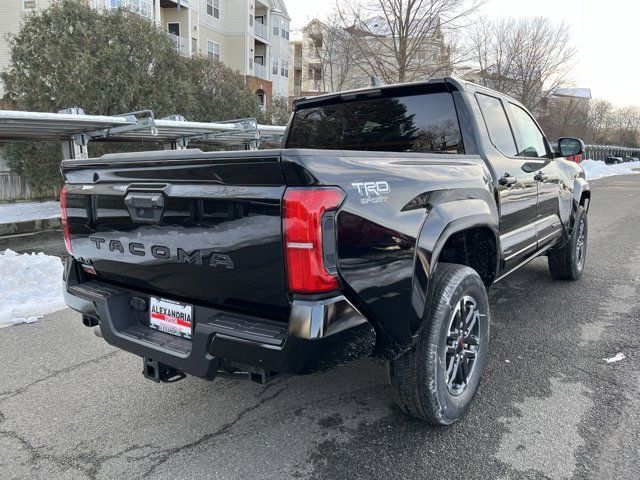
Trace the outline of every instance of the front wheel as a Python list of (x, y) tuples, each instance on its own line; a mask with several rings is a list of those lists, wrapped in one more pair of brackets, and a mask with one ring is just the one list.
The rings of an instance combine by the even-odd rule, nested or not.
[(551, 275), (554, 279), (561, 280), (578, 280), (582, 275), (586, 261), (588, 237), (588, 221), (586, 211), (581, 205), (577, 211), (573, 229), (569, 241), (560, 248), (551, 249), (548, 253), (548, 264)]
[(466, 266), (454, 264), (439, 264), (430, 314), (413, 347), (399, 357), (390, 361), (389, 368), (390, 382), (399, 406), (408, 415), (433, 424), (448, 425), (461, 418), (468, 409), (476, 393), (486, 361), (489, 337), (489, 308), (485, 286), (476, 271)]

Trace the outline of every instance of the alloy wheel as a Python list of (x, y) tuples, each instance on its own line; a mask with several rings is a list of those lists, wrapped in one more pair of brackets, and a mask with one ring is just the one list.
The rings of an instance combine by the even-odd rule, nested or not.
[(446, 362), (445, 381), (450, 394), (456, 396), (462, 394), (473, 377), (480, 348), (479, 334), (480, 330), (480, 323), (486, 316), (479, 311), (477, 301), (471, 296), (465, 296), (460, 299), (451, 315), (446, 338)]

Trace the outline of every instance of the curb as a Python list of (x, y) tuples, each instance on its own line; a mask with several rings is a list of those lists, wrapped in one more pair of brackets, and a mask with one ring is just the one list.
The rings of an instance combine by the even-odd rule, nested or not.
[(61, 222), (60, 218), (51, 218), (47, 219), (40, 219), (21, 222), (17, 222), (2, 224), (0, 224), (0, 237), (14, 235), (31, 233), (48, 230), (54, 230), (61, 227)]

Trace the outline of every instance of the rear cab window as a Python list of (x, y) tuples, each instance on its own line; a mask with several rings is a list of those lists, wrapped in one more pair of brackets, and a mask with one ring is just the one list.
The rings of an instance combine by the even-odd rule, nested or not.
[(412, 95), (345, 101), (315, 106), (312, 102), (309, 106), (301, 105), (294, 115), (286, 144), (287, 148), (298, 148), (340, 150), (351, 150), (456, 154), (464, 154), (463, 142), (452, 95), (448, 92), (435, 92)]

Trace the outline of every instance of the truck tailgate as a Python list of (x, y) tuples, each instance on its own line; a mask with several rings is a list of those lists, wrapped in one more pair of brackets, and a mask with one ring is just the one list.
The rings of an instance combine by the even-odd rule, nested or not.
[(73, 256), (83, 264), (92, 267), (100, 280), (146, 292), (152, 295), (184, 302), (223, 307), (237, 311), (254, 312), (278, 320), (287, 320), (290, 309), (286, 287), (282, 241), (281, 206), (285, 183), (280, 166), (279, 151), (202, 153), (194, 149), (182, 152), (137, 153), (128, 158), (122, 154), (89, 161), (68, 161), (63, 164), (63, 173), (68, 184), (66, 196), (67, 219)]

